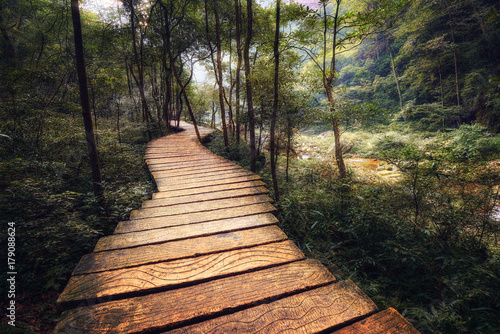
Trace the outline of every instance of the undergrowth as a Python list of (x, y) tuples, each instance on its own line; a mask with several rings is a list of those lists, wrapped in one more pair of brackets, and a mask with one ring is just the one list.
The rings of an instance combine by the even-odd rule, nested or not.
[[(54, 113), (47, 117), (45, 131), (35, 144), (36, 134), (33, 129), (8, 132), (10, 138), (2, 138), (0, 149), (2, 160), (0, 164), (0, 220), (5, 230), (8, 222), (14, 222), (16, 230), (16, 326), (44, 333), (51, 332), (58, 318), (55, 302), (81, 257), (91, 252), (100, 236), (111, 234), (118, 222), (127, 219), (131, 210), (138, 208), (144, 200), (149, 198), (154, 189), (143, 160), (147, 133), (144, 125), (122, 120), (119, 136), (114, 121), (104, 119), (99, 121), (100, 128), (96, 131), (105, 192), (103, 202), (99, 203), (94, 196), (91, 183), (91, 175), (82, 122), (78, 118)], [(1, 253), (7, 250), (7, 234), (0, 234)], [(2, 283), (2, 295), (7, 296), (6, 285)], [(6, 280), (5, 271), (2, 275), (2, 282)]]
[[(370, 155), (389, 160), (405, 175), (400, 182), (374, 182), (351, 171), (345, 180), (337, 179), (335, 163), (330, 159), (295, 160), (290, 168), (289, 182), (284, 179), (284, 161), (280, 160), (278, 170), (281, 198), (277, 204), (281, 227), (309, 257), (318, 258), (339, 280), (352, 279), (382, 310), (393, 306), (423, 333), (500, 333), (500, 262), (498, 250), (499, 222), (491, 219), (493, 205), (499, 202), (498, 189), (500, 167), (491, 160), (499, 157), (498, 137), (489, 137), (476, 127), (466, 126), (449, 134), (423, 134), (398, 136), (398, 132), (378, 134), (371, 139)], [(220, 154), (230, 158), (236, 154), (226, 154), (239, 148), (233, 143), (229, 149), (224, 149), (220, 136), (214, 136), (211, 146)], [(269, 164), (258, 172), (270, 185)]]

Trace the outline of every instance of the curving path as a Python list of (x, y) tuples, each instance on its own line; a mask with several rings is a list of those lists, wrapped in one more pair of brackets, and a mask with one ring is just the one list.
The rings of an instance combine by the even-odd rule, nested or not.
[[(55, 333), (134, 333), (145, 332), (164, 333), (315, 333), (320, 332), (353, 333), (419, 333), (392, 308), (379, 313), (373, 302), (351, 281), (337, 282), (331, 273), (316, 260), (305, 259), (304, 255), (277, 226), (278, 221), (273, 214), (275, 210), (265, 185), (258, 176), (212, 153), (197, 142), (193, 127), (185, 122), (181, 124), (185, 131), (150, 141), (146, 153), (146, 161), (158, 187), (158, 192), (138, 210), (133, 212), (129, 221), (119, 223), (113, 235), (101, 238), (92, 253), (83, 257), (77, 266), (68, 284), (58, 300), (58, 306), (62, 313)], [(207, 136), (212, 130), (200, 127), (201, 136)]]

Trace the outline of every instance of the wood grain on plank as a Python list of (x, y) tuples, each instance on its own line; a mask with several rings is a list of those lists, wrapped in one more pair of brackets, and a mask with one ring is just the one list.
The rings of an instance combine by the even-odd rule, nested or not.
[(188, 145), (185, 145), (185, 146), (175, 150), (163, 148), (147, 148), (145, 152), (145, 154), (162, 154), (169, 155), (184, 154), (191, 155), (199, 153), (212, 152), (204, 147)]
[(72, 274), (77, 275), (95, 272), (118, 269), (171, 260), (185, 258), (248, 247), (286, 240), (287, 236), (276, 226), (272, 225), (253, 229), (236, 231), (191, 239), (187, 239), (151, 245), (101, 252), (97, 252), (85, 255), (80, 261)]
[(154, 173), (158, 176), (155, 178), (159, 179), (163, 178), (174, 179), (177, 183), (181, 180), (182, 183), (187, 182), (192, 182), (192, 180), (200, 180), (218, 177), (219, 176), (226, 176), (224, 177), (232, 176), (232, 177), (236, 176), (253, 175), (253, 173), (245, 169), (238, 167), (233, 167), (224, 170), (210, 171), (210, 172), (191, 174), (183, 175), (182, 177), (174, 178), (166, 173), (158, 172)]
[(185, 158), (177, 157), (171, 158), (149, 159), (145, 160), (148, 166), (151, 165), (166, 164), (170, 164), (173, 166), (191, 165), (204, 163), (206, 161), (223, 161), (224, 159), (215, 155), (211, 154), (195, 156), (191, 158)]
[(162, 172), (155, 173), (155, 180), (157, 184), (167, 185), (171, 186), (168, 188), (172, 190), (200, 187), (196, 185), (206, 182), (229, 179), (243, 178), (246, 177), (253, 180), (256, 179), (262, 179), (254, 173), (244, 170), (237, 170), (233, 169), (233, 170), (226, 171), (213, 173), (194, 175), (185, 176), (178, 178), (166, 177)]
[(269, 203), (274, 202), (268, 195), (256, 195), (252, 196), (248, 196), (236, 198), (217, 199), (208, 201), (200, 202), (195, 205), (189, 204), (181, 204), (164, 207), (145, 208), (131, 211), (130, 220), (144, 219), (156, 217), (177, 215), (182, 214), (186, 214), (198, 212), (217, 210), (226, 208), (230, 208), (255, 204), (269, 202)]
[(161, 171), (151, 171), (151, 173), (155, 178), (157, 174), (158, 175), (164, 175), (161, 177), (168, 177), (182, 179), (187, 176), (194, 175), (201, 175), (216, 172), (220, 172), (242, 168), (231, 164), (227, 164), (223, 165), (217, 164), (217, 165), (202, 167), (196, 167), (184, 169), (177, 170), (177, 169), (173, 170)]
[(198, 145), (195, 146), (186, 144), (179, 148), (174, 150), (173, 149), (169, 149), (158, 147), (150, 147), (146, 148), (146, 154), (195, 154), (199, 152), (209, 152), (211, 151), (207, 149), (202, 146), (198, 146)]
[(156, 172), (163, 171), (170, 173), (172, 172), (186, 170), (201, 167), (199, 166), (211, 167), (218, 166), (222, 166), (233, 165), (226, 160), (211, 159), (213, 160), (205, 161), (204, 160), (202, 164), (198, 161), (186, 162), (174, 164), (170, 163), (164, 164), (148, 165), (148, 169), (152, 172)]
[(203, 212), (190, 213), (179, 215), (148, 218), (136, 220), (123, 221), (118, 224), (115, 230), (115, 234), (156, 229), (183, 225), (194, 224), (205, 222), (238, 217), (251, 216), (262, 213), (271, 213), (276, 211), (276, 208), (271, 204), (267, 202), (256, 204), (222, 209)]
[(209, 151), (201, 151), (201, 150), (195, 154), (184, 154), (180, 153), (176, 154), (146, 154), (144, 158), (147, 162), (154, 162), (160, 159), (167, 162), (190, 161), (201, 160), (205, 160), (209, 158), (215, 157), (215, 155)]
[(334, 332), (336, 334), (420, 334), (417, 330), (393, 308), (391, 308), (373, 315), (370, 317)]
[(351, 281), (342, 281), (275, 301), (269, 304), (265, 304), (189, 326), (170, 331), (169, 334), (193, 334), (204, 333), (208, 334), (243, 333), (263, 333), (267, 334), (280, 333), (297, 333), (308, 334), (319, 333), (369, 315), (377, 311), (375, 304)]
[(132, 333), (150, 330), (159, 330), (173, 326), (178, 326), (193, 319), (211, 317), (221, 314), (226, 311), (301, 291), (333, 282), (334, 278), (322, 265), (315, 261), (305, 260), (253, 272), (224, 278), (170, 291), (144, 296), (73, 309), (63, 312), (55, 331), (57, 333), (69, 333), (73, 334), (98, 332), (117, 333)]
[(221, 185), (216, 185), (193, 189), (193, 188), (182, 190), (172, 191), (168, 191), (153, 193), (153, 199), (166, 198), (171, 198), (185, 196), (189, 196), (221, 191), (228, 190), (245, 188), (263, 186), (267, 186), (263, 181), (259, 180), (255, 181), (251, 180), (250, 181)]
[(177, 166), (169, 164), (161, 164), (148, 166), (149, 172), (156, 172), (163, 171), (170, 174), (175, 175), (175, 173), (182, 173), (186, 171), (203, 170), (206, 168), (210, 168), (230, 166), (234, 166), (236, 165), (226, 160), (215, 160), (213, 161), (205, 162), (201, 165), (198, 163), (190, 163), (183, 166)]
[(286, 241), (237, 250), (166, 262), (98, 273), (73, 276), (57, 301), (61, 309), (67, 309), (86, 301), (93, 303), (100, 300), (110, 301), (134, 294), (145, 294), (154, 291), (170, 289), (177, 286), (209, 279), (236, 274), (252, 270), (274, 266), (304, 259), (303, 253), (295, 246), (293, 241)]
[(143, 201), (142, 208), (148, 208), (174, 205), (191, 203), (195, 203), (214, 200), (217, 199), (232, 198), (236, 198), (255, 195), (268, 194), (269, 190), (264, 187), (254, 187), (250, 188), (244, 188), (231, 190), (227, 190), (216, 192), (201, 194), (197, 194), (189, 196), (170, 198), (162, 198)]
[(95, 247), (94, 252), (133, 247), (144, 245), (184, 239), (221, 233), (225, 233), (238, 230), (258, 227), (275, 224), (279, 221), (273, 214), (264, 214), (207, 222), (194, 225), (184, 225), (166, 228), (129, 233), (111, 235), (100, 238)]
[(197, 182), (175, 182), (175, 180), (165, 179), (156, 179), (157, 187), (159, 191), (172, 191), (190, 189), (194, 189), (217, 185), (224, 185), (233, 183), (237, 183), (250, 181), (261, 180), (261, 177), (255, 174), (249, 175), (233, 177), (223, 178), (213, 178), (204, 180)]

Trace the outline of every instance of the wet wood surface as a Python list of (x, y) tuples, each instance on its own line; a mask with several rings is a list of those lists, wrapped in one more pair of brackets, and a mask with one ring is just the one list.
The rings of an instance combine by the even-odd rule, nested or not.
[[(159, 190), (137, 210), (133, 211), (129, 219), (118, 224), (113, 235), (103, 237), (98, 241), (93, 253), (85, 255), (80, 261), (57, 303), (61, 314), (55, 333), (141, 333), (145, 332), (194, 333), (320, 333), (337, 331), (341, 333), (418, 333), (395, 309), (379, 312), (372, 301), (351, 281), (339, 281), (317, 260), (305, 259), (304, 255), (277, 225), (280, 221), (273, 215), (276, 211), (266, 186), (260, 177), (235, 164), (213, 154), (198, 142), (192, 126), (181, 122), (182, 131), (151, 141), (145, 155), (145, 160)], [(211, 133), (212, 129), (200, 128), (201, 136), (205, 137)]]

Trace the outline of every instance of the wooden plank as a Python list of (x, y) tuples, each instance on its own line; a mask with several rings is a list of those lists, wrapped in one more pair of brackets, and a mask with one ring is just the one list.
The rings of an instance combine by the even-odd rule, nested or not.
[(233, 170), (242, 167), (232, 164), (215, 164), (217, 165), (205, 166), (201, 166), (189, 168), (169, 170), (165, 170), (161, 171), (161, 170), (151, 172), (154, 177), (156, 173), (162, 173), (162, 174), (172, 178), (176, 177), (180, 178), (185, 176), (194, 175), (202, 175), (206, 173), (218, 172), (219, 171)]
[(95, 304), (99, 302), (119, 299), (128, 296), (150, 293), (161, 290), (171, 289), (179, 286), (241, 273), (257, 269), (261, 269), (304, 259), (303, 253), (295, 246), (293, 241), (286, 241), (231, 251), (178, 260), (131, 268), (84, 275), (73, 276), (57, 301), (60, 309), (68, 309), (84, 302)]
[(393, 308), (391, 308), (373, 315), (366, 319), (358, 322), (334, 332), (336, 334), (413, 334), (420, 334), (417, 330)]
[[(218, 177), (227, 177), (231, 176), (233, 177), (238, 176), (253, 175), (253, 173), (245, 169), (234, 166), (232, 168), (228, 168), (223, 170), (217, 170), (208, 172), (184, 175), (181, 177), (174, 178), (177, 183), (182, 179), (182, 183), (187, 182), (193, 182), (193, 180), (199, 180), (210, 179)], [(161, 172), (155, 172), (155, 178), (158, 179), (167, 178), (171, 180), (174, 179), (169, 173)]]
[(200, 150), (193, 150), (195, 151), (191, 151), (185, 152), (187, 151), (171, 152), (157, 152), (159, 153), (153, 152), (146, 152), (144, 156), (144, 160), (163, 158), (190, 158), (202, 155), (205, 156), (209, 155), (209, 150), (208, 152)]
[(264, 194), (268, 194), (269, 190), (264, 187), (254, 187), (250, 188), (245, 188), (223, 191), (201, 194), (197, 194), (189, 196), (170, 198), (161, 198), (143, 201), (142, 208), (150, 208), (155, 207), (176, 205), (180, 204), (195, 203), (213, 200), (217, 199), (232, 198), (237, 198), (247, 196), (257, 195)]
[(188, 239), (138, 247), (101, 252), (96, 252), (83, 256), (73, 273), (75, 275), (125, 268), (171, 260), (185, 258), (248, 247), (286, 240), (287, 236), (276, 226), (272, 225), (254, 229), (237, 231), (192, 239)]
[(258, 180), (259, 181), (254, 181), (250, 180), (252, 181), (248, 181), (230, 184), (209, 186), (201, 188), (194, 188), (182, 190), (162, 192), (153, 193), (153, 199), (166, 198), (174, 198), (185, 196), (190, 196), (204, 194), (221, 191), (228, 190), (247, 188), (253, 187), (266, 186), (265, 182)]
[(131, 211), (130, 220), (144, 219), (156, 217), (169, 216), (216, 210), (227, 208), (239, 207), (249, 205), (268, 202), (272, 203), (273, 201), (268, 195), (255, 195), (253, 196), (248, 196), (237, 198), (233, 198), (219, 199), (201, 202), (194, 205), (190, 203), (186, 204), (181, 204), (164, 207), (147, 208)]
[(114, 333), (134, 333), (144, 331), (156, 331), (179, 325), (191, 320), (216, 316), (229, 310), (245, 306), (330, 283), (336, 279), (317, 261), (305, 260), (280, 266), (240, 275), (220, 279), (196, 285), (165, 292), (95, 305), (64, 311), (54, 332), (59, 333), (72, 333), (70, 334), (101, 332)]
[(148, 165), (148, 169), (152, 172), (165, 171), (172, 171), (184, 169), (203, 167), (217, 166), (231, 165), (231, 163), (225, 160), (215, 158), (201, 162), (199, 161), (194, 161), (174, 163), (166, 163), (154, 164)]
[(157, 154), (175, 154), (180, 153), (195, 154), (199, 152), (212, 152), (206, 148), (207, 147), (197, 145), (193, 146), (194, 145), (182, 145), (178, 147), (155, 147), (147, 148), (146, 150), (146, 154), (150, 153)]
[(220, 161), (224, 159), (213, 154), (205, 154), (207, 155), (193, 156), (192, 158), (188, 158), (176, 157), (172, 158), (150, 159), (145, 160), (148, 166), (151, 165), (165, 164), (180, 165), (184, 165), (190, 163), (196, 163), (201, 164), (207, 161)]
[(185, 154), (181, 153), (173, 154), (145, 154), (144, 160), (148, 162), (155, 162), (157, 158), (165, 161), (172, 162), (183, 161), (204, 160), (208, 158), (214, 157), (215, 155), (209, 151), (200, 151), (193, 154)]
[(147, 230), (184, 225), (193, 224), (224, 219), (248, 216), (264, 213), (272, 213), (276, 211), (276, 209), (271, 203), (264, 203), (224, 209), (178, 215), (172, 216), (166, 216), (120, 222), (115, 229), (115, 234)]
[(116, 249), (134, 247), (145, 245), (210, 235), (227, 232), (275, 224), (279, 221), (270, 213), (222, 220), (213, 221), (194, 225), (183, 225), (161, 229), (157, 229), (137, 232), (111, 235), (100, 238), (95, 247), (94, 252)]
[(186, 145), (173, 146), (155, 147), (147, 147), (146, 151), (144, 152), (149, 153), (155, 153), (159, 154), (168, 153), (166, 154), (175, 153), (193, 153), (197, 152), (206, 151), (211, 152), (206, 147), (198, 145), (194, 145), (191, 143), (186, 143)]
[(249, 171), (244, 169), (233, 168), (228, 170), (209, 173), (187, 175), (180, 177), (171, 177), (168, 173), (160, 172), (155, 172), (154, 176), (157, 183), (183, 184), (186, 188), (199, 183), (211, 180), (220, 180), (229, 178), (233, 178), (249, 176), (253, 179), (255, 174)]
[(222, 167), (231, 166), (237, 166), (233, 163), (228, 161), (213, 160), (215, 161), (209, 161), (202, 164), (196, 163), (190, 163), (184, 166), (178, 166), (170, 164), (161, 164), (148, 166), (150, 172), (158, 172), (162, 171), (170, 173), (173, 177), (177, 173), (183, 173), (187, 171), (204, 170), (210, 168)]
[(351, 281), (342, 281), (275, 301), (269, 304), (265, 304), (189, 326), (167, 332), (173, 334), (188, 334), (209, 333), (213, 334), (238, 333), (264, 333), (268, 334), (279, 333), (300, 333), (307, 334), (320, 333), (360, 318), (365, 317), (377, 311), (376, 305)]
[(174, 180), (166, 179), (158, 179), (156, 180), (158, 191), (169, 191), (182, 190), (196, 188), (201, 188), (209, 186), (220, 185), (224, 185), (234, 183), (244, 182), (254, 180), (261, 180), (261, 177), (255, 174), (250, 175), (236, 177), (222, 178), (216, 178), (202, 181), (181, 183)]

